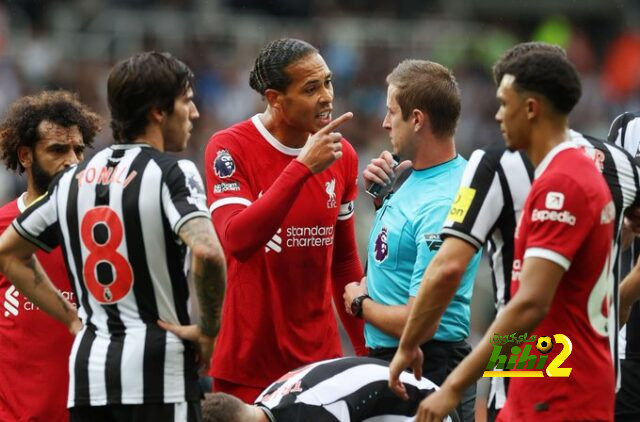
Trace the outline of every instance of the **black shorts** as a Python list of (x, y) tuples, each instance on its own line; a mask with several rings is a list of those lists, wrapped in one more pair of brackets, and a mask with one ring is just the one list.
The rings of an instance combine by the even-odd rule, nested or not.
[(158, 403), (127, 405), (118, 404), (99, 406), (80, 406), (69, 408), (70, 418), (70, 422), (146, 422), (150, 421), (157, 422), (202, 422), (202, 415), (200, 401), (192, 401), (194, 402), (170, 403)]
[(620, 361), (621, 367), (621, 387), (616, 396), (615, 411), (615, 421), (640, 421), (640, 361), (624, 359)]
[[(442, 384), (446, 378), (471, 351), (471, 347), (466, 341), (452, 342), (439, 341), (433, 339), (420, 346), (424, 354), (423, 369), (423, 376), (438, 385)], [(476, 385), (475, 383), (465, 391), (461, 402), (456, 409), (461, 421), (466, 422), (473, 422), (475, 419), (475, 407)], [(379, 358), (390, 362), (398, 348), (375, 348), (369, 350), (369, 357)]]

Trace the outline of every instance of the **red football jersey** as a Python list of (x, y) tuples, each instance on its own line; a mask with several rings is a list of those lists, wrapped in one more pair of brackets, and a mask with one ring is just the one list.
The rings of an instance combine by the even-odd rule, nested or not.
[[(0, 421), (67, 421), (69, 417), (66, 407), (69, 375), (68, 370), (68, 360), (73, 339), (65, 326), (38, 309), (9, 282), (4, 276), (0, 275), (0, 298), (3, 304), (0, 313)], [(62, 253), (59, 247), (48, 254), (40, 249), (36, 253), (36, 257), (53, 283), (67, 299), (75, 303), (75, 298), (70, 286)], [(0, 233), (4, 231), (25, 208), (21, 197), (0, 208)]]
[[(312, 362), (341, 356), (341, 349), (336, 320), (333, 313), (331, 295), (331, 270), (334, 235), (337, 220), (352, 217), (352, 202), (357, 194), (357, 157), (351, 145), (343, 139), (343, 157), (322, 172), (311, 176), (305, 181), (295, 202), (272, 238), (254, 254), (240, 261), (227, 252), (228, 284), (223, 309), (222, 324), (214, 352), (211, 374), (215, 377), (243, 385), (265, 387), (286, 372)], [(230, 204), (249, 205), (262, 196), (301, 150), (284, 146), (269, 133), (257, 117), (250, 119), (213, 135), (206, 149), (205, 162), (208, 201), (212, 215), (221, 207)]]
[[(504, 415), (513, 420), (609, 420), (613, 418), (614, 404), (614, 372), (607, 338), (607, 317), (613, 286), (611, 275), (610, 260), (615, 212), (610, 192), (602, 176), (594, 166), (593, 161), (571, 143), (565, 142), (555, 147), (536, 169), (536, 177), (526, 201), (515, 238), (515, 252), (512, 275), (512, 293), (516, 295), (523, 260), (532, 257), (544, 258), (556, 263), (566, 270), (557, 288), (549, 312), (533, 333), (538, 337), (562, 334), (568, 337), (572, 345), (571, 353), (560, 367), (572, 369), (569, 377), (516, 378), (510, 382)], [(548, 354), (547, 365), (565, 348), (557, 342)]]

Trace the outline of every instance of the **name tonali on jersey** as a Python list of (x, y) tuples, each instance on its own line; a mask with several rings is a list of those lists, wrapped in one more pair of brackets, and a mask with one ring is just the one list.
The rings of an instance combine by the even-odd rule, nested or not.
[(98, 152), (94, 157), (60, 174), (50, 188), (49, 193), (26, 210), (13, 224), (18, 232), (46, 251), (60, 244), (77, 294), (80, 315), (86, 327), (76, 338), (70, 357), (71, 372), (69, 406), (93, 405), (97, 403), (167, 403), (198, 399), (196, 362), (193, 349), (175, 336), (161, 329), (155, 322), (159, 319), (182, 325), (190, 323), (187, 306), (188, 296), (185, 269), (186, 248), (177, 234), (186, 222), (196, 217), (209, 218), (203, 184), (196, 167), (192, 162), (167, 155), (144, 144), (116, 145)]
[(130, 184), (132, 180), (139, 174), (134, 170), (127, 175), (127, 170), (126, 166), (117, 166), (115, 167), (102, 167), (96, 168), (92, 167), (78, 172), (75, 176), (79, 186), (85, 183), (92, 184), (98, 184), (107, 185), (112, 183), (119, 184), (125, 187)]

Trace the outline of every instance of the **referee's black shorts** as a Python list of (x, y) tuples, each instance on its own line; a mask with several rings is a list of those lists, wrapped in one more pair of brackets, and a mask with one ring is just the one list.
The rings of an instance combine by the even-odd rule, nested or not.
[(633, 421), (635, 422), (640, 421), (640, 360), (628, 359), (624, 359), (620, 361), (621, 367), (621, 387), (616, 396), (615, 411), (615, 420), (620, 422)]
[(126, 405), (118, 404), (99, 406), (77, 406), (69, 409), (70, 415), (70, 422), (184, 422), (202, 422), (202, 414), (200, 401), (192, 401), (194, 402), (171, 403), (157, 403)]

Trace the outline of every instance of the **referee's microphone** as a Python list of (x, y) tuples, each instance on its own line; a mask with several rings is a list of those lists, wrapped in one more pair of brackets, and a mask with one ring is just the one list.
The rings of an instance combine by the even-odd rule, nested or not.
[[(377, 183), (372, 183), (366, 191), (366, 193), (373, 197), (374, 199), (378, 199), (383, 191), (387, 186)], [(394, 154), (392, 156), (393, 160), (392, 165), (392, 171), (394, 171), (399, 164), (399, 159), (398, 155)], [(392, 173), (391, 178), (391, 183), (396, 178)]]

